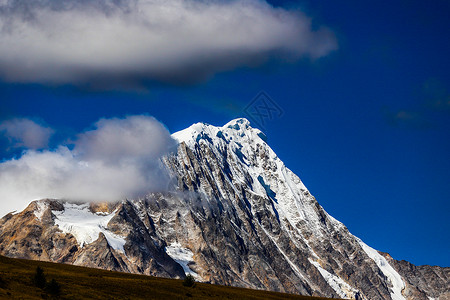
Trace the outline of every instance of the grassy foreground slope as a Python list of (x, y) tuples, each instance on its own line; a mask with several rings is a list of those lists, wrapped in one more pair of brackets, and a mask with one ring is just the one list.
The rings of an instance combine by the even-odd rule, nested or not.
[[(50, 299), (54, 298), (61, 299), (213, 299), (294, 299), (303, 300), (326, 299), (324, 298), (302, 296), (271, 292), (198, 283), (193, 287), (184, 287), (181, 280), (169, 279), (94, 269), (63, 264), (8, 258), (0, 255), (0, 299)], [(54, 296), (44, 290), (35, 286), (33, 279), (38, 266), (43, 268), (47, 281), (54, 279), (61, 285), (61, 291), (59, 296)]]

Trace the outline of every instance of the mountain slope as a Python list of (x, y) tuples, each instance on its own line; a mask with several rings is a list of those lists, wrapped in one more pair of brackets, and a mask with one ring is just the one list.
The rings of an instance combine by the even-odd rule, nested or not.
[(143, 198), (111, 204), (78, 204), (55, 200), (44, 200), (31, 203), (27, 209), (18, 214), (5, 216), (0, 222), (0, 253), (9, 256), (63, 262), (114, 270), (176, 278), (190, 272), (199, 280), (213, 283), (318, 296), (363, 299), (445, 299), (449, 291), (449, 268), (438, 268), (440, 283), (436, 288), (427, 274), (431, 267), (415, 267), (414, 271), (406, 272), (402, 264), (382, 255), (351, 234), (344, 225), (327, 214), (295, 174), (288, 169), (267, 144), (264, 134), (251, 126), (246, 119), (236, 119), (221, 127), (198, 123), (172, 136), (179, 141), (177, 152), (164, 158), (164, 163), (171, 175), (171, 192), (149, 194)]

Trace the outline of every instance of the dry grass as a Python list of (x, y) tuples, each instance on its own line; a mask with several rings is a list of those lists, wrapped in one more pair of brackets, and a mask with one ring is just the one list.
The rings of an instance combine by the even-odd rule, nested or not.
[[(54, 298), (63, 299), (275, 299), (294, 299), (303, 300), (326, 299), (324, 298), (310, 297), (271, 292), (198, 283), (193, 287), (184, 287), (181, 280), (169, 279), (94, 269), (62, 264), (7, 258), (0, 255), (0, 299), (50, 299)], [(61, 286), (61, 293), (59, 297), (52, 296), (44, 290), (34, 286), (32, 279), (38, 266), (44, 269), (47, 280), (55, 279)]]

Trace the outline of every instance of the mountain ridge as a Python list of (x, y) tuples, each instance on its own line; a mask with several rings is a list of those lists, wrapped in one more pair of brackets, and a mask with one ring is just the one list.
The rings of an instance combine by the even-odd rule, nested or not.
[[(251, 127), (248, 120), (241, 118), (230, 121), (220, 128), (200, 122), (172, 135), (179, 143), (177, 151), (165, 157), (163, 162), (171, 176), (172, 191), (150, 194), (144, 197), (105, 205), (71, 203), (58, 200), (45, 200), (31, 203), (22, 213), (5, 216), (0, 222), (0, 253), (8, 256), (41, 259), (165, 277), (183, 277), (186, 272), (205, 282), (318, 296), (360, 299), (449, 299), (449, 268), (426, 268), (422, 272), (379, 253), (351, 234), (343, 224), (332, 217), (323, 209), (297, 176), (289, 170), (268, 145), (265, 135), (258, 129)], [(438, 284), (432, 284), (430, 280), (417, 280), (419, 275), (425, 278), (439, 278)]]

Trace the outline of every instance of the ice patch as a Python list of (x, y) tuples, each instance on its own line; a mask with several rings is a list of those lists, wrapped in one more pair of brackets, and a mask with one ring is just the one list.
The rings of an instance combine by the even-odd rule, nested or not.
[(195, 277), (194, 278), (198, 279), (199, 275), (195, 272), (189, 268), (188, 264), (189, 262), (193, 262), (193, 255), (192, 251), (186, 248), (182, 247), (180, 243), (175, 242), (165, 248), (166, 253), (173, 259), (178, 263), (181, 265), (184, 270), (185, 274), (190, 274)]
[(55, 223), (64, 233), (69, 233), (73, 235), (81, 246), (81, 247), (98, 239), (100, 232), (104, 234), (108, 243), (113, 249), (118, 250), (124, 253), (124, 247), (126, 240), (122, 237), (110, 232), (107, 228), (107, 224), (115, 214), (115, 212), (106, 215), (101, 213), (99, 214), (95, 214), (90, 211), (88, 204), (78, 204), (64, 203), (64, 211), (51, 211), (56, 216)]
[(401, 292), (406, 287), (401, 277), (393, 268), (382, 255), (381, 255), (374, 249), (365, 244), (360, 238), (356, 238), (358, 242), (363, 249), (370, 258), (376, 263), (379, 268), (392, 284), (394, 286), (390, 290), (392, 300), (406, 300)]
[(316, 261), (311, 260), (313, 259), (309, 259), (309, 260), (318, 270), (322, 276), (338, 295), (343, 298), (353, 298), (354, 296), (358, 291), (350, 286), (350, 285), (343, 280), (339, 277), (330, 273), (321, 267), (321, 265)]

